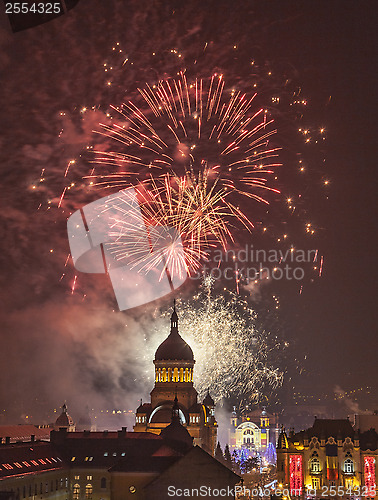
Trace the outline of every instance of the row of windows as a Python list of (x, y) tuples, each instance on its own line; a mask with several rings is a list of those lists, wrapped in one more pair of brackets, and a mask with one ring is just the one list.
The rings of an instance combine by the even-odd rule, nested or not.
[[(104, 455), (105, 457), (110, 456), (116, 457), (117, 456), (117, 452), (114, 452), (109, 454), (109, 452), (105, 452)], [(84, 460), (85, 461), (93, 461), (93, 456), (89, 457), (85, 457)], [(71, 458), (71, 462), (77, 461), (76, 460), (76, 456), (74, 456)], [(121, 452), (120, 454), (119, 452), (119, 456), (125, 456), (125, 452)]]
[[(44, 493), (48, 493), (56, 491), (60, 489), (68, 489), (68, 478), (61, 478), (54, 481), (43, 483), (42, 482), (38, 484), (34, 482), (34, 489), (32, 484), (29, 484), (29, 486), (24, 485), (22, 489), (22, 498), (25, 498), (39, 495), (43, 495)], [(17, 497), (20, 497), (20, 490), (18, 487), (16, 491), (17, 493)]]
[[(103, 490), (104, 489), (107, 487), (107, 481), (105, 477), (102, 477), (100, 482), (100, 486)], [(87, 475), (86, 478), (87, 481), (91, 481), (93, 480), (93, 476), (91, 475)], [(75, 481), (79, 481), (80, 479), (80, 475), (75, 475), (74, 478)], [(77, 486), (76, 484), (75, 486)]]
[(9, 463), (5, 463), (1, 464), (0, 470), (2, 469), (11, 470), (15, 468), (31, 467), (32, 465), (36, 466), (52, 464), (57, 463), (62, 461), (59, 457), (55, 458), (54, 457), (50, 457), (50, 458), (39, 459), (27, 461), (19, 462), (15, 462), (11, 464)]
[(190, 423), (199, 423), (200, 419), (199, 416), (190, 416)]
[(146, 416), (137, 416), (136, 419), (136, 423), (145, 423), (146, 421)]
[[(320, 462), (318, 458), (312, 458), (310, 461), (310, 472), (313, 473), (320, 473), (321, 471), (321, 466)], [(354, 463), (352, 459), (348, 458), (344, 461), (344, 465), (343, 469), (344, 473), (349, 474), (347, 473), (351, 474), (354, 473)]]
[[(88, 500), (92, 500), (93, 491), (93, 487), (92, 484), (87, 484), (85, 487), (85, 499)], [(79, 500), (80, 496), (80, 485), (76, 483), (76, 484), (73, 485), (73, 500)], [(106, 482), (106, 480), (104, 477), (103, 480), (104, 478)]]
[(165, 369), (167, 368), (160, 368), (156, 369), (155, 382), (193, 382), (193, 368), (181, 368), (179, 369), (176, 367), (172, 370), (171, 368)]

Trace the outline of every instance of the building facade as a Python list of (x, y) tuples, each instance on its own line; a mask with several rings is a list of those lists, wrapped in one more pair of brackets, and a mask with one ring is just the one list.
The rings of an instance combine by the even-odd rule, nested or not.
[(247, 411), (239, 415), (234, 408), (230, 421), (229, 436), (229, 442), (230, 450), (247, 449), (251, 455), (263, 455), (268, 449), (270, 442), (275, 448), (279, 432), (278, 425), (278, 420), (276, 415), (272, 415), (266, 412), (265, 407), (261, 410)]
[(377, 434), (374, 429), (367, 433), (360, 433), (354, 430), (348, 418), (336, 420), (315, 418), (313, 426), (307, 430), (296, 433), (291, 431), (288, 436), (283, 428), (280, 434), (277, 445), (277, 477), (278, 487), (290, 490), (290, 496), (328, 498), (336, 495), (340, 497), (360, 497), (371, 498), (375, 497), (378, 452), (377, 447)]
[(171, 423), (171, 410), (174, 399), (177, 395), (181, 424), (186, 428), (193, 439), (194, 443), (213, 455), (217, 442), (217, 424), (214, 413), (215, 403), (208, 392), (202, 403), (198, 402), (198, 394), (193, 384), (193, 375), (195, 362), (192, 349), (181, 337), (178, 330), (178, 317), (175, 307), (171, 317), (171, 327), (170, 334), (158, 348), (156, 352), (154, 361), (155, 369), (155, 385), (151, 393), (151, 401), (147, 403), (141, 403), (136, 412), (135, 432), (148, 432), (158, 434)]
[[(186, 429), (176, 420), (164, 429), (164, 437), (151, 433), (127, 432), (126, 428), (113, 432), (69, 432), (64, 428), (51, 432), (50, 442), (34, 441), (4, 444), (0, 445), (0, 498), (8, 500), (161, 500), (170, 498), (168, 491), (169, 485), (175, 489), (207, 487), (212, 489), (223, 488), (228, 492), (225, 498), (236, 498), (232, 490), (241, 478), (198, 446), (193, 446), (192, 439)], [(208, 498), (215, 498), (209, 494)]]

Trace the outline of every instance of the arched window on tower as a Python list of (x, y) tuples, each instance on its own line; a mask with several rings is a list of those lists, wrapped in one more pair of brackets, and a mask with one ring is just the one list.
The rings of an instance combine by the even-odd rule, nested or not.
[(166, 382), (166, 368), (163, 368), (162, 373), (162, 381), (165, 382)]
[(169, 382), (171, 381), (172, 371), (172, 370), (169, 366), (168, 371), (168, 377), (167, 381)]
[(180, 368), (180, 382), (183, 382), (184, 380), (184, 372), (183, 368)]
[(185, 382), (188, 382), (189, 376), (188, 372), (188, 368), (185, 368), (185, 372), (184, 379)]
[(178, 369), (176, 366), (173, 371), (173, 376), (172, 381), (174, 382), (178, 382), (179, 380), (179, 376)]

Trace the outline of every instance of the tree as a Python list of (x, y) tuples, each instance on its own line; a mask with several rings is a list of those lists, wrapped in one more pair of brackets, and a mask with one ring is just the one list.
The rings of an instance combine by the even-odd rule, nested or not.
[(224, 463), (224, 456), (219, 442), (218, 442), (215, 453), (215, 457), (219, 462)]
[(225, 464), (228, 468), (232, 470), (233, 468), (233, 463), (230, 452), (228, 444), (226, 444), (224, 452), (224, 456)]

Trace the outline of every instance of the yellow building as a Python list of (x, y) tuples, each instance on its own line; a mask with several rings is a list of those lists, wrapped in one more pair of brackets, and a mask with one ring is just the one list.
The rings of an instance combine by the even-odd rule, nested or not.
[(377, 442), (378, 434), (374, 431), (369, 431), (375, 436), (356, 432), (348, 419), (315, 419), (313, 426), (307, 430), (296, 433), (292, 431), (288, 436), (283, 429), (278, 439), (277, 450), (277, 479), (279, 488), (285, 488), (290, 492), (290, 496), (323, 497), (335, 497), (334, 490), (339, 497), (357, 496), (374, 498), (377, 468)]
[(155, 368), (155, 385), (151, 393), (151, 402), (142, 404), (136, 409), (136, 421), (134, 427), (134, 432), (150, 432), (158, 434), (171, 423), (171, 413), (175, 396), (177, 396), (181, 423), (193, 438), (194, 443), (214, 455), (217, 442), (217, 424), (214, 413), (215, 404), (208, 392), (202, 404), (198, 402), (198, 394), (193, 384), (193, 374), (195, 362), (192, 349), (181, 337), (178, 330), (178, 318), (175, 306), (171, 318), (171, 327), (170, 334), (156, 350), (154, 362)]
[(230, 450), (245, 448), (252, 454), (257, 453), (262, 454), (266, 449), (271, 441), (276, 447), (276, 435), (278, 438), (277, 420), (277, 416), (269, 414), (268, 414), (264, 407), (262, 410), (245, 411), (243, 414), (237, 415), (235, 408), (231, 417), (231, 424), (229, 430), (229, 444)]

